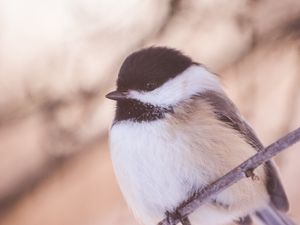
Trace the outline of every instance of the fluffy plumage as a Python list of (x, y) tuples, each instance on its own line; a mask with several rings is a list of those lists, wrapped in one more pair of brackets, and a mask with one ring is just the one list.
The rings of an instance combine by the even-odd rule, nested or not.
[[(175, 108), (174, 114), (168, 114), (166, 119), (149, 122), (138, 123), (129, 121), (125, 121), (115, 124), (111, 130), (111, 152), (115, 170), (124, 196), (137, 217), (147, 224), (155, 224), (163, 217), (166, 210), (172, 211), (178, 204), (186, 199), (197, 190), (207, 185), (223, 175), (228, 171), (255, 153), (254, 149), (241, 138), (231, 128), (223, 126), (221, 122), (217, 120), (211, 112), (210, 105), (204, 102), (200, 104), (185, 103)], [(220, 194), (216, 200), (224, 205), (229, 205), (230, 210), (210, 204), (201, 208), (190, 217), (192, 224), (220, 224), (234, 220), (262, 206), (268, 202), (268, 196), (264, 185), (260, 184), (265, 181), (264, 169), (260, 168), (255, 172), (261, 179), (255, 182), (250, 179), (239, 182)]]
[[(163, 218), (166, 211), (171, 211), (183, 201), (198, 190), (209, 184), (254, 154), (263, 147), (250, 127), (239, 114), (236, 108), (223, 91), (217, 77), (200, 64), (193, 63), (191, 59), (174, 50), (165, 48), (150, 48), (134, 53), (127, 58), (121, 68), (117, 84), (119, 91), (126, 91), (127, 97), (118, 101), (115, 120), (110, 132), (110, 144), (112, 160), (116, 175), (122, 191), (130, 207), (136, 216), (146, 225), (155, 224)], [(246, 216), (271, 204), (279, 210), (288, 210), (288, 201), (276, 172), (271, 161), (255, 170), (255, 174), (260, 178), (255, 181), (248, 179), (242, 180), (221, 193), (208, 204), (204, 205), (190, 216), (192, 224), (223, 224)]]

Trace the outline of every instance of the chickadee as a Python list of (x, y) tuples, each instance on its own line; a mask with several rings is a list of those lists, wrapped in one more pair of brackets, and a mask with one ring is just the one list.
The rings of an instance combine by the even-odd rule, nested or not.
[[(237, 109), (224, 92), (217, 76), (209, 71), (202, 65), (193, 61), (187, 56), (176, 50), (164, 47), (149, 47), (133, 53), (126, 58), (120, 69), (117, 81), (117, 90), (109, 93), (105, 97), (117, 101), (115, 118), (110, 133), (110, 149), (114, 170), (123, 195), (134, 214), (144, 225), (155, 225), (164, 218), (166, 212), (173, 212), (175, 208), (201, 189), (216, 180), (264, 147), (251, 128), (239, 113)], [(251, 224), (251, 216), (256, 215), (264, 224), (271, 225), (293, 224), (284, 213), (288, 210), (289, 204), (273, 162), (269, 161), (255, 170), (255, 174), (259, 179), (243, 179), (217, 195), (209, 203), (202, 206), (189, 216), (192, 225), (211, 225), (224, 224), (234, 221), (239, 224)]]

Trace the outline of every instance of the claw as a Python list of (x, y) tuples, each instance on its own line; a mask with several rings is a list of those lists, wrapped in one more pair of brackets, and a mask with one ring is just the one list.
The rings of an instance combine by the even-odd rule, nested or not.
[(260, 178), (254, 173), (254, 169), (250, 169), (245, 172), (246, 177), (251, 177), (253, 181), (258, 181)]
[(189, 221), (188, 217), (183, 217), (176, 211), (173, 213), (172, 213), (168, 211), (165, 212), (167, 213), (165, 213), (167, 221), (169, 225), (176, 225), (176, 221), (180, 221), (182, 225), (191, 225), (190, 221)]
[(168, 211), (165, 212), (165, 213), (167, 221), (169, 225), (176, 225), (176, 222), (175, 222), (177, 218), (176, 219), (176, 214), (174, 214)]

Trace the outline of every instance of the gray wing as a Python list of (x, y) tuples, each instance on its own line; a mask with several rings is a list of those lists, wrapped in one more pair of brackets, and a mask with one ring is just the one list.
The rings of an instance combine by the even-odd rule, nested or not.
[[(203, 98), (212, 105), (215, 111), (216, 117), (221, 121), (225, 123), (240, 133), (245, 140), (247, 142), (254, 148), (258, 151), (265, 149), (263, 145), (260, 141), (255, 134), (252, 128), (243, 120), (234, 104), (231, 101), (231, 100), (224, 95), (214, 91), (207, 91), (198, 95), (199, 97)], [(284, 212), (289, 209), (289, 205), (287, 197), (279, 177), (276, 169), (272, 161), (265, 162), (265, 168), (267, 176), (267, 180), (266, 187), (271, 199), (271, 204), (277, 209)]]

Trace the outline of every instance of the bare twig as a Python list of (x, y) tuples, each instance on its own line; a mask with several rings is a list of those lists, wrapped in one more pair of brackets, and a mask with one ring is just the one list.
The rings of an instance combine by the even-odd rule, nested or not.
[[(286, 135), (263, 150), (258, 152), (253, 156), (211, 184), (204, 188), (181, 204), (176, 208), (176, 214), (181, 216), (181, 218), (186, 218), (199, 207), (208, 201), (213, 197), (241, 179), (247, 177), (248, 173), (270, 159), (288, 147), (294, 144), (300, 140), (300, 127)], [(157, 224), (159, 225), (171, 225), (166, 218)], [(174, 224), (181, 222), (177, 217), (173, 223)]]

